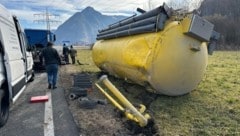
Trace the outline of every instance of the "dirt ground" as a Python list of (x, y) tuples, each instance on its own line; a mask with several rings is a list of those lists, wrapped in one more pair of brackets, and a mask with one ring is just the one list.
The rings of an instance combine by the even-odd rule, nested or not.
[[(66, 99), (69, 105), (70, 110), (72, 113), (76, 123), (78, 126), (80, 130), (81, 135), (86, 136), (97, 136), (95, 135), (104, 136), (119, 136), (136, 135), (140, 136), (145, 135), (154, 135), (151, 133), (147, 132), (137, 132), (137, 134), (135, 129), (131, 129), (134, 127), (129, 127), (129, 121), (127, 121), (124, 117), (120, 117), (120, 114), (118, 110), (114, 108), (114, 107), (109, 101), (104, 105), (98, 104), (92, 109), (87, 109), (81, 106), (78, 100), (77, 99), (73, 100), (69, 100), (69, 95), (71, 91), (71, 89), (74, 83), (73, 78), (82, 73), (80, 73), (75, 69), (76, 65), (66, 65), (61, 67), (60, 72), (60, 82), (66, 91), (65, 93)], [(93, 88), (92, 91), (88, 91), (88, 97), (94, 100), (106, 100), (106, 99), (97, 89), (94, 85), (94, 84), (97, 80), (98, 73), (87, 73), (90, 77), (91, 80), (93, 84)], [(121, 90), (125, 90), (125, 93), (129, 93), (128, 90), (131, 90), (131, 86), (127, 84), (129, 89), (127, 90), (123, 87), (126, 86), (124, 82), (119, 81), (115, 81), (119, 79), (114, 79), (113, 77), (109, 77), (110, 80), (115, 82), (118, 83), (117, 87)], [(136, 97), (142, 97), (138, 95), (140, 94), (136, 94), (131, 96)], [(136, 88), (136, 86), (132, 86), (132, 87)], [(130, 98), (130, 102), (132, 98)]]

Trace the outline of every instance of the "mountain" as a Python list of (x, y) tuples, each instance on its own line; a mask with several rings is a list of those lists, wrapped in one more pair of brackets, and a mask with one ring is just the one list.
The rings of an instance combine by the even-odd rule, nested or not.
[(70, 44), (90, 44), (95, 42), (96, 40), (96, 36), (99, 30), (107, 27), (108, 25), (123, 19), (127, 17), (123, 16), (110, 16), (104, 15), (99, 12), (95, 10), (91, 7), (88, 7), (81, 11), (83, 12), (78, 12), (76, 13), (61, 25), (59, 26), (55, 32), (57, 39), (55, 43), (56, 44), (62, 44), (64, 40), (65, 41), (69, 41)]

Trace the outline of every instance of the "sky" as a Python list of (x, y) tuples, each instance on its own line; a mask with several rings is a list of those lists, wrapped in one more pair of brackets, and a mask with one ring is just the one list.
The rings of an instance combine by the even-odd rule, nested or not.
[(5, 7), (13, 14), (17, 16), (23, 28), (42, 29), (46, 29), (47, 27), (45, 22), (46, 18), (46, 13), (50, 14), (50, 20), (53, 22), (49, 25), (51, 29), (57, 29), (57, 27), (66, 21), (66, 20), (77, 12), (80, 12), (87, 7), (90, 6), (103, 14), (110, 15), (129, 15), (127, 16), (133, 15), (138, 7), (147, 10), (159, 6), (163, 4), (163, 2), (167, 2), (169, 0), (111, 0), (1, 0), (0, 3)]

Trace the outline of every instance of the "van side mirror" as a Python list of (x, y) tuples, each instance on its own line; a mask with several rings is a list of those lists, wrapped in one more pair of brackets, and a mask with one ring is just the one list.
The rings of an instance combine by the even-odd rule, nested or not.
[(27, 51), (32, 51), (33, 48), (31, 46), (27, 46)]

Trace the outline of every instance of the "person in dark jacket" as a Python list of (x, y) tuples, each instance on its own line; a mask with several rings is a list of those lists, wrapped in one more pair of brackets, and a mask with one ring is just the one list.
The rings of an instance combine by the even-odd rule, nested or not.
[(67, 65), (68, 63), (69, 65), (69, 48), (65, 45), (67, 44), (63, 44), (63, 53), (64, 59)]
[(59, 55), (57, 51), (57, 50), (52, 47), (54, 43), (48, 42), (47, 47), (45, 47), (42, 51), (42, 55), (45, 61), (46, 70), (48, 78), (48, 89), (53, 89), (57, 88), (56, 85), (57, 81), (58, 65), (61, 64), (61, 60)]

